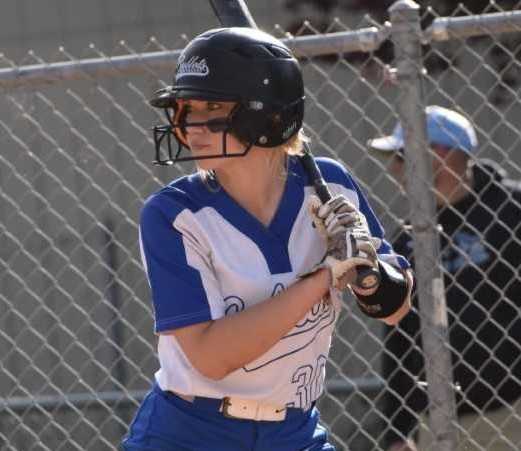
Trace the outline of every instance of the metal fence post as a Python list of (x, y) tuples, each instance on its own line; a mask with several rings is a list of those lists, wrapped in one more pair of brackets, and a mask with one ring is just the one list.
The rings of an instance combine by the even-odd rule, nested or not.
[(422, 321), (422, 336), (429, 403), (429, 419), (434, 441), (431, 448), (440, 451), (455, 451), (457, 440), (455, 425), (456, 418), (454, 393), (452, 387), (452, 370), (450, 350), (448, 344), (448, 324), (444, 285), (439, 263), (439, 239), (436, 226), (436, 212), (434, 195), (431, 189), (433, 185), (432, 163), (427, 143), (425, 105), (422, 76), (421, 28), (418, 4), (411, 0), (399, 0), (392, 5), (389, 10), (392, 25), (391, 36), (395, 50), (397, 77), (399, 84), (399, 99), (397, 107), (400, 119), (404, 129), (406, 159), (406, 189), (410, 203), (410, 211), (414, 212), (410, 219), (413, 231), (415, 266), (420, 313)]

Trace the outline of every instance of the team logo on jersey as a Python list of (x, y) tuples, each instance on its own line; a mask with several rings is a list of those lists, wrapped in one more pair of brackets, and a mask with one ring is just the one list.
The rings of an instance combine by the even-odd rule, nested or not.
[[(244, 371), (249, 373), (261, 369), (285, 358), (304, 351), (324, 334), (329, 334), (337, 318), (337, 313), (331, 302), (323, 301), (314, 305), (302, 319), (275, 345), (270, 350), (254, 361), (249, 363), (243, 367)], [(233, 315), (243, 311), (246, 307), (248, 301), (237, 295), (229, 295), (223, 299), (225, 306), (225, 316)], [(275, 296), (286, 289), (283, 283), (277, 282), (273, 287), (271, 291), (271, 296)]]
[(176, 81), (180, 78), (184, 76), (195, 76), (204, 77), (209, 76), (210, 70), (207, 64), (206, 59), (198, 56), (193, 56), (187, 60), (181, 55), (178, 65), (176, 73)]
[(247, 373), (261, 369), (278, 361), (301, 352), (310, 346), (320, 337), (322, 333), (330, 334), (330, 328), (334, 327), (336, 319), (336, 314), (334, 310), (330, 308), (329, 315), (318, 318), (297, 332), (289, 334), (282, 338), (277, 344), (261, 357), (254, 361), (249, 363), (242, 368)]
[(301, 321), (274, 346), (267, 352), (264, 355), (244, 366), (243, 370), (247, 372), (252, 372), (267, 366), (275, 362), (303, 351), (310, 346), (324, 333), (330, 333), (330, 328), (334, 327), (334, 324), (337, 318), (336, 312), (330, 302), (322, 302), (316, 304)]
[(225, 298), (224, 301), (226, 305), (225, 310), (225, 315), (229, 315), (238, 313), (244, 310), (245, 308), (245, 303), (240, 297), (231, 295)]

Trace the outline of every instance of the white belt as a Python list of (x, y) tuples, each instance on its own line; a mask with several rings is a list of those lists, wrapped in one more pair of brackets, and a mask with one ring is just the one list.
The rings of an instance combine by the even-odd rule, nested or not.
[[(286, 417), (287, 410), (285, 406), (281, 405), (234, 397), (225, 397), (222, 401), (219, 410), (223, 415), (230, 418), (245, 419), (256, 421), (283, 421)], [(171, 392), (185, 401), (193, 403), (196, 397), (181, 394), (176, 392)]]
[(221, 409), (223, 415), (227, 417), (245, 419), (257, 421), (283, 421), (286, 417), (286, 406), (261, 402), (258, 401), (233, 397), (224, 397)]

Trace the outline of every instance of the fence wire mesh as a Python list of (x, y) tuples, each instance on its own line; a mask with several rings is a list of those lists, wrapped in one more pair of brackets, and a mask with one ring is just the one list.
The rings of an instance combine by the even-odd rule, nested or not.
[[(154, 39), (143, 49), (135, 50), (122, 43), (116, 56), (144, 56), (134, 73), (117, 68), (110, 76), (85, 71), (83, 78), (44, 84), (27, 83), (0, 84), (3, 98), (0, 109), (0, 212), (1, 216), (0, 279), (0, 448), (7, 450), (115, 450), (157, 368), (149, 291), (138, 253), (137, 220), (144, 199), (159, 187), (192, 168), (181, 165), (165, 169), (152, 166), (153, 150), (150, 127), (163, 119), (147, 105), (147, 98), (172, 77), (173, 64), (162, 68), (146, 63), (146, 55), (170, 50)], [(490, 233), (500, 233), (502, 245), (485, 250), (494, 255), (497, 267), (482, 266), (474, 259), (474, 240), (465, 248), (456, 240), (468, 233), (466, 220), (453, 231), (442, 230), (442, 261), (431, 264), (444, 270), (446, 291), (459, 292), (466, 305), (448, 305), (453, 363), (477, 375), (475, 390), (495, 392), (495, 404), (472, 405), (478, 415), (461, 417), (458, 427), (458, 450), (521, 450), (521, 408), (517, 400), (521, 359), (519, 330), (521, 241), (519, 197), (507, 194), (494, 211), (481, 198), (475, 200), (491, 218), (489, 227), (471, 230), (485, 244)], [(415, 214), (391, 172), (393, 160), (368, 151), (367, 139), (388, 134), (398, 119), (397, 104), (401, 101), (389, 41), (366, 52), (307, 57), (303, 46), (302, 66), (306, 85), (306, 125), (316, 153), (340, 159), (358, 178), (392, 239), (397, 238), (405, 220)], [(463, 112), (476, 127), (480, 146), (473, 159), (490, 158), (508, 173), (514, 190), (521, 179), (520, 131), (521, 97), (519, 92), (521, 31), (512, 34), (425, 42), (423, 57), (425, 103), (445, 106)], [(339, 450), (384, 450), (384, 436), (390, 431), (403, 438), (386, 406), (393, 395), (402, 407), (421, 383), (402, 393), (389, 386), (389, 379), (406, 373), (416, 382), (425, 376), (410, 373), (407, 365), (393, 356), (389, 343), (394, 334), (411, 343), (402, 358), (409, 358), (420, 349), (400, 328), (385, 332), (380, 323), (366, 319), (347, 303), (338, 325), (328, 365), (328, 387), (320, 402), (323, 420)], [(91, 46), (83, 55), (75, 56), (60, 48), (55, 60), (76, 63), (93, 59), (105, 63), (114, 60)], [(406, 410), (419, 421), (421, 450), (434, 449), (426, 415), (407, 406)], [(7, 70), (48, 63), (33, 53), (17, 64), (1, 55), (0, 68)], [(476, 346), (488, 358), (472, 367), (463, 355)], [(471, 308), (480, 312), (481, 323), (470, 329), (464, 318)], [(508, 208), (519, 208), (516, 224), (505, 222), (502, 211), (508, 202)], [(307, 22), (295, 35), (326, 37)], [(476, 275), (471, 286), (462, 284), (463, 273), (470, 268)], [(337, 19), (326, 32), (348, 31), (348, 27)], [(452, 269), (446, 265), (456, 248), (460, 264)], [(385, 27), (366, 18), (359, 28), (373, 26), (385, 33)], [(426, 23), (437, 17), (436, 10), (426, 9), (422, 18)], [(383, 368), (386, 357), (398, 364), (390, 374)], [(505, 12), (492, 2), (482, 13)], [(501, 373), (481, 379), (486, 366)], [(462, 5), (453, 10), (453, 17), (469, 14)], [(465, 391), (456, 398), (459, 407), (469, 400)], [(272, 29), (274, 36), (286, 37), (281, 28)], [(494, 275), (498, 267), (506, 276), (500, 280)], [(182, 48), (187, 39), (180, 39), (176, 48)], [(491, 230), (497, 220), (502, 230)]]

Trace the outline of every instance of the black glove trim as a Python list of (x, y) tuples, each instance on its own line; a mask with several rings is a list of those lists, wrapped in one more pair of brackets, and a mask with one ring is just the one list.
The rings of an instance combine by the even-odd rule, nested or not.
[(369, 296), (365, 296), (355, 293), (357, 303), (361, 311), (366, 315), (373, 318), (385, 318), (398, 311), (405, 301), (408, 291), (407, 280), (405, 275), (391, 265), (387, 263), (379, 261), (378, 264), (381, 278), (380, 283), (376, 292)]

